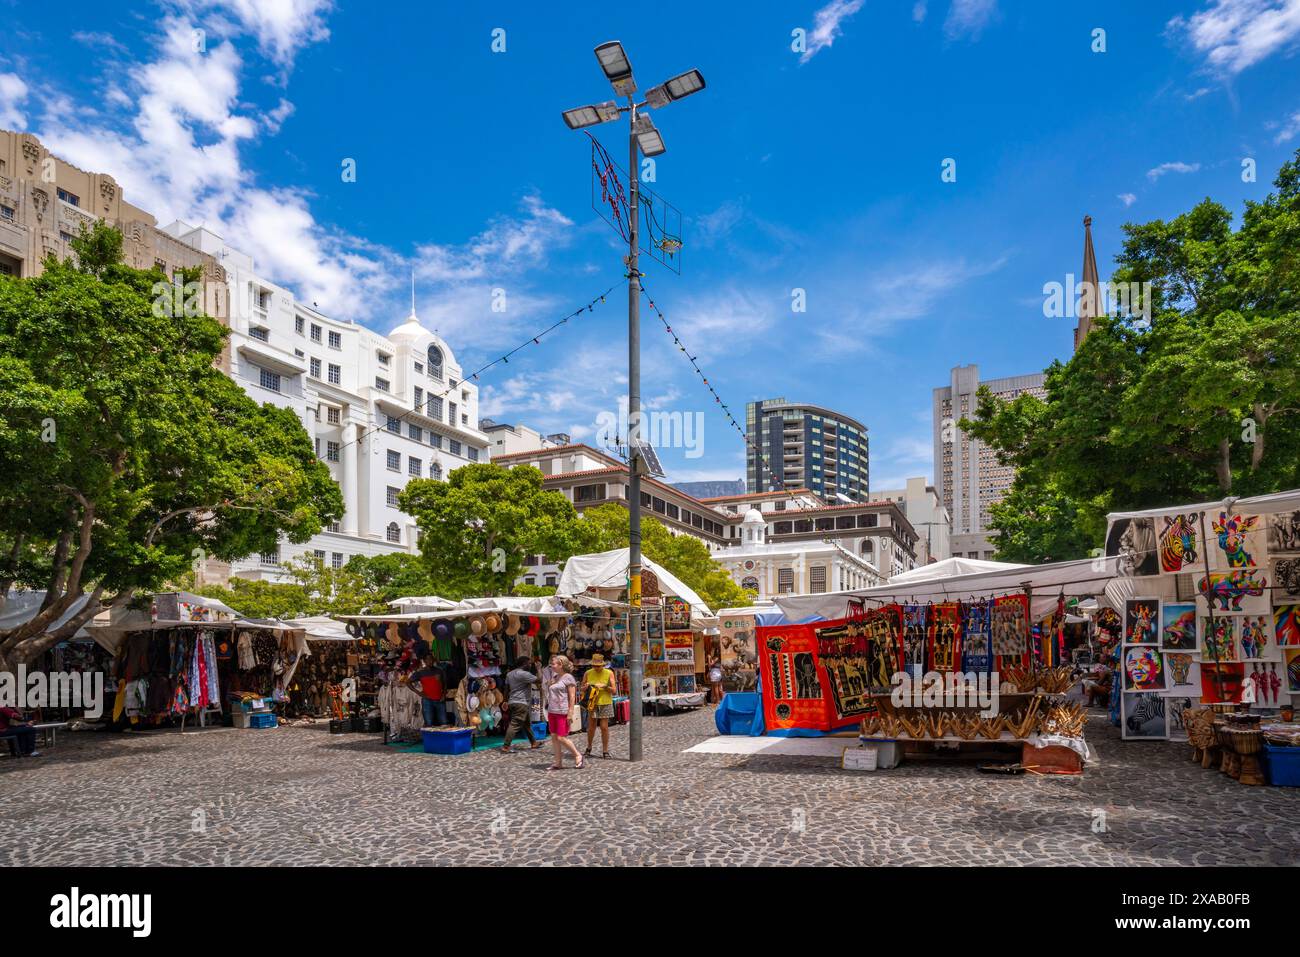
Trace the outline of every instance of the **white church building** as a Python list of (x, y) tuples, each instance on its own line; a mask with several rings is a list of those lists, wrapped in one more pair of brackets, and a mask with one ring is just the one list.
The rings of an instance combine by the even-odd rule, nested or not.
[(871, 562), (832, 540), (819, 542), (809, 541), (768, 543), (768, 518), (756, 508), (749, 508), (742, 521), (739, 545), (716, 551), (713, 556), (729, 573), (738, 585), (755, 592), (758, 600), (765, 600), (779, 594), (807, 594), (863, 588), (884, 584), (885, 579)]

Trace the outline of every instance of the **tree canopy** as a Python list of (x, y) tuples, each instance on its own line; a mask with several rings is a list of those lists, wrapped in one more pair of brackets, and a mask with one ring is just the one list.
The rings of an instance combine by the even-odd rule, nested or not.
[[(70, 261), (47, 260), (41, 276), (26, 279), (0, 278), (0, 603), (13, 585), (46, 590), (42, 611), (26, 624), (0, 633), (0, 663), (29, 661), (103, 609), (179, 578), (193, 562), (209, 557), (226, 561), (274, 548), (281, 535), (302, 542), (342, 514), (342, 497), (293, 411), (256, 403), (217, 367), (228, 332), (218, 321), (189, 309), (174, 309), (171, 283), (159, 270), (139, 271), (120, 263), (121, 237), (100, 222), (73, 241)], [(87, 595), (85, 608), (56, 632), (46, 629)]]
[(1173, 220), (1124, 225), (1126, 237), (1112, 282), (1150, 284), (1142, 315), (1101, 316), (1072, 358), (1047, 369), (1044, 400), (1025, 394), (1008, 403), (983, 392), (973, 419), (962, 419), (961, 427), (989, 445), (1018, 470), (1012, 492), (992, 516), (999, 558), (1036, 561), (1081, 557), (1100, 543), (1106, 511), (1154, 507), (1232, 495), (1260, 494), (1300, 485), (1300, 150), (1280, 171), (1266, 199), (1247, 203), (1241, 228), (1233, 231), (1231, 212), (1209, 198)]

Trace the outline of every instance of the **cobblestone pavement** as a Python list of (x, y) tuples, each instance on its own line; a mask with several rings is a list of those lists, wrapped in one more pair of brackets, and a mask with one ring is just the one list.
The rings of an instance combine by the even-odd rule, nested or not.
[(0, 759), (0, 861), (6, 865), (579, 863), (684, 865), (907, 864), (1002, 865), (1061, 864), (1294, 864), (1300, 861), (1300, 790), (1244, 786), (1191, 763), (1186, 743), (1123, 743), (1098, 711), (1090, 721), (1090, 742), (1102, 761), (1079, 778), (983, 775), (966, 763), (911, 762), (886, 773), (843, 772), (835, 759), (681, 753), (713, 733), (711, 710), (645, 720), (647, 760), (635, 766), (626, 761), (626, 728), (615, 728), (611, 761), (593, 760), (587, 770), (546, 773), (550, 750), (440, 757), (385, 748), (375, 735), (330, 736), (324, 724), (259, 731), (213, 729), (191, 733), (67, 733), (49, 756), (35, 760)]

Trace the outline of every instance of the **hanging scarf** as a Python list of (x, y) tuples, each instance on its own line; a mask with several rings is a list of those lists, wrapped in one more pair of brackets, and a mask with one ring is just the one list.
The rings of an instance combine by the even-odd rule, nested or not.
[(252, 644), (252, 636), (247, 632), (243, 632), (239, 635), (237, 644), (238, 650), (238, 664), (240, 669), (245, 671), (253, 669), (256, 665), (256, 660), (253, 653)]
[(913, 679), (920, 678), (925, 669), (927, 633), (927, 619), (928, 605), (903, 605), (904, 651), (906, 669)]
[(961, 661), (961, 621), (960, 608), (957, 602), (945, 602), (930, 606), (930, 621), (927, 644), (927, 661), (929, 670), (942, 673), (952, 672)]
[(216, 704), (220, 699), (220, 694), (217, 670), (217, 658), (215, 644), (211, 633), (204, 631), (200, 639), (203, 651), (206, 676), (206, 684), (207, 696), (209, 704)]

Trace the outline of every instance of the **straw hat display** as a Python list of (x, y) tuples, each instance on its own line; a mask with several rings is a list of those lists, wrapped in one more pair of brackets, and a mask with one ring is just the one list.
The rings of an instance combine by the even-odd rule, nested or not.
[(487, 631), (493, 633), (499, 631), (501, 627), (501, 618), (495, 613), (488, 613), (484, 618), (484, 623)]

